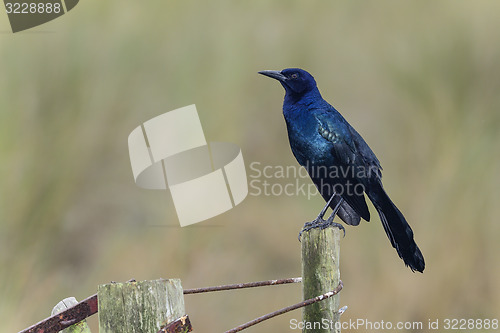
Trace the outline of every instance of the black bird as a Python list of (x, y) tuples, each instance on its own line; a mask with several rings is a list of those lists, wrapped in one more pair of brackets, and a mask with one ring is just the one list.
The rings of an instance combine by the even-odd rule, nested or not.
[[(299, 164), (306, 168), (312, 180), (327, 203), (315, 220), (305, 224), (302, 231), (319, 227), (336, 226), (345, 231), (342, 225), (332, 222), (336, 214), (348, 225), (358, 225), (361, 218), (369, 222), (370, 216), (364, 194), (371, 200), (379, 215), (386, 234), (399, 256), (412, 271), (424, 272), (425, 264), (422, 254), (414, 240), (412, 230), (403, 215), (390, 199), (383, 188), (381, 180), (381, 166), (377, 158), (366, 142), (335, 108), (323, 99), (311, 74), (299, 68), (290, 68), (280, 71), (262, 71), (258, 73), (280, 81), (286, 92), (283, 105), (283, 112), (287, 127), (291, 149)], [(329, 206), (333, 211), (327, 222), (322, 218)]]

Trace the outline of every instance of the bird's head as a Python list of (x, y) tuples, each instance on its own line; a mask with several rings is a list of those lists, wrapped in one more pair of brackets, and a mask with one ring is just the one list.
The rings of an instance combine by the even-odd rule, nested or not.
[(287, 93), (294, 95), (302, 95), (316, 88), (316, 82), (313, 76), (306, 71), (298, 68), (288, 68), (281, 71), (267, 70), (258, 72), (258, 73), (275, 79), (279, 81), (285, 89)]

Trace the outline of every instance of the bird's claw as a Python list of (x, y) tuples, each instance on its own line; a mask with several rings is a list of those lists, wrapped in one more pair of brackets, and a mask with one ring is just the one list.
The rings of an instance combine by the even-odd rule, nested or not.
[(340, 229), (342, 232), (343, 230), (343, 238), (345, 238), (346, 231), (343, 225), (339, 223), (333, 222), (328, 226), (336, 227)]
[(326, 222), (322, 218), (318, 218), (314, 220), (315, 221), (305, 223), (302, 229), (299, 233), (298, 238), (299, 242), (301, 242), (301, 236), (303, 232), (308, 231), (314, 228), (318, 228), (319, 227)]
[(325, 226), (322, 227), (322, 229), (323, 229), (329, 226), (336, 227), (343, 231), (343, 238), (345, 237), (346, 231), (343, 225), (339, 223), (333, 222), (333, 218), (332, 216), (325, 222)]
[(299, 243), (301, 240), (301, 236), (303, 232), (308, 231), (312, 229), (319, 228), (322, 230), (330, 226), (339, 228), (343, 233), (343, 237), (345, 237), (346, 231), (343, 225), (339, 223), (333, 222), (333, 219), (329, 218), (329, 219), (325, 221), (325, 220), (318, 218), (314, 220), (315, 221), (305, 223), (302, 230), (299, 233), (298, 237)]

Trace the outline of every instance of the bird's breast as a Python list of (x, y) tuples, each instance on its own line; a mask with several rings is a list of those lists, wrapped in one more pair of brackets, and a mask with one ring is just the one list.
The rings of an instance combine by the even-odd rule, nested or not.
[(320, 133), (319, 124), (313, 116), (307, 117), (285, 117), (291, 149), (299, 164), (303, 166), (326, 165), (332, 165), (334, 162), (331, 155), (332, 143), (326, 140)]

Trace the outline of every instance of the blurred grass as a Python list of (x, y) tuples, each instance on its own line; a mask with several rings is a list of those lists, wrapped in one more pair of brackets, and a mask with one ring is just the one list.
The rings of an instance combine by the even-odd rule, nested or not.
[[(400, 261), (386, 239), (375, 213), (373, 221), (348, 230), (342, 244), (341, 271), (345, 285), (340, 302), (349, 306), (344, 318), (396, 321), (453, 318), (499, 318), (500, 301), (498, 260), (500, 227), (497, 222), (500, 157), (500, 43), (500, 4), (496, 1), (435, 1), (403, 2), (393, 0), (373, 2), (267, 1), (151, 2), (85, 1), (61, 18), (29, 32), (0, 35), (0, 231), (0, 331), (17, 331), (47, 316), (58, 300), (71, 295), (81, 299), (95, 292), (97, 284), (130, 279), (181, 278), (185, 288), (300, 275), (300, 249), (295, 237), (301, 225), (315, 214), (321, 205), (321, 198), (250, 196), (238, 207), (209, 221), (180, 230), (169, 193), (142, 190), (134, 185), (128, 159), (126, 136), (139, 124), (158, 114), (196, 102), (208, 141), (231, 141), (241, 146), (247, 166), (253, 161), (271, 165), (294, 165), (281, 112), (282, 88), (256, 74), (258, 70), (300, 66), (313, 72), (323, 94), (362, 134), (383, 163), (385, 187), (409, 220), (427, 262), (425, 274), (412, 274)], [(218, 332), (300, 299), (300, 286), (188, 297), (185, 304), (194, 326), (206, 332)], [(249, 331), (288, 331), (290, 318), (301, 318), (298, 311)], [(9, 31), (7, 17), (2, 15), (0, 30)]]

